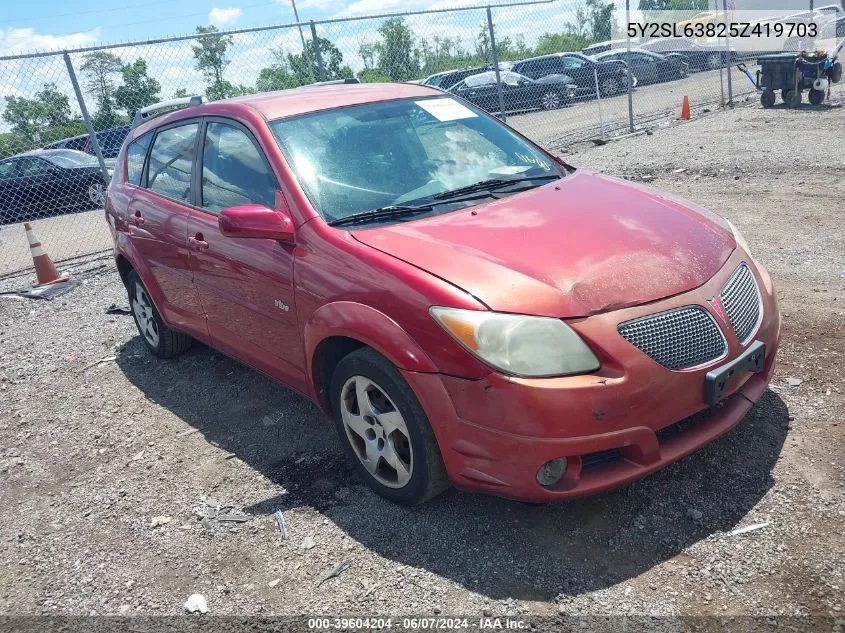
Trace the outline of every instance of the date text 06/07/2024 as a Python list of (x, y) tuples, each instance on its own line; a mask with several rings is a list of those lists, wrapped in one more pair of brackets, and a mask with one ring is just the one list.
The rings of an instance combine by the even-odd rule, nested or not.
[(777, 38), (816, 38), (819, 33), (819, 25), (814, 22), (717, 22), (689, 24), (650, 22), (646, 23), (629, 23), (627, 30), (628, 37), (649, 39), (662, 38), (681, 38), (685, 39), (716, 38), (768, 38), (772, 37)]

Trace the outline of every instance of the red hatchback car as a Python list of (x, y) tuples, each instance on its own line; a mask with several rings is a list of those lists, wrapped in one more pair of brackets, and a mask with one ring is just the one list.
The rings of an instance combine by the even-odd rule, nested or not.
[(475, 107), (425, 85), (317, 85), (193, 106), (139, 122), (125, 141), (107, 196), (106, 215), (113, 235), (117, 267), (129, 293), (133, 315), (147, 347), (159, 357), (173, 356), (198, 339), (308, 397), (332, 417), (359, 473), (380, 495), (403, 504), (420, 503), (449, 485), (526, 501), (546, 501), (597, 492), (646, 475), (709, 443), (735, 426), (767, 388), (780, 339), (781, 319), (769, 274), (752, 257), (740, 234), (723, 218), (668, 194), (570, 166)]

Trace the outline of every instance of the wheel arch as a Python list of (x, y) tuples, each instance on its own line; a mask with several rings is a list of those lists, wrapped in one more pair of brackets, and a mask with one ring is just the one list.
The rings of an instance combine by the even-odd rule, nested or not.
[(320, 307), (306, 323), (303, 332), (307, 363), (307, 375), (314, 400), (324, 412), (331, 415), (331, 404), (329, 400), (328, 388), (334, 370), (341, 359), (356, 349), (368, 347), (380, 354), (400, 369), (425, 373), (434, 373), (438, 370), (428, 355), (404, 329), (388, 316), (372, 307), (354, 302), (336, 302)]

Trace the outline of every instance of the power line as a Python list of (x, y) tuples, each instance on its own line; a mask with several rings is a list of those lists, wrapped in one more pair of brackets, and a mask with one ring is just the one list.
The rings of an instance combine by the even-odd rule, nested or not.
[(172, 3), (172, 0), (156, 0), (139, 4), (117, 7), (98, 9), (84, 10), (58, 14), (46, 15), (42, 14), (38, 16), (2, 20), (2, 23), (6, 24), (47, 20), (63, 17), (69, 17), (81, 15), (119, 11), (136, 8), (145, 8), (168, 3)]

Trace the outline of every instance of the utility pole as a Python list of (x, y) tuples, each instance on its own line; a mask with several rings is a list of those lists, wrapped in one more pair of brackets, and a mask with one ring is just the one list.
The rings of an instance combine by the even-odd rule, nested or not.
[(306, 49), (306, 45), (303, 33), (298, 14), (295, 2), (295, 0), (291, 0), (291, 2), (296, 22), (297, 22), (300, 36), (302, 45), (303, 53), (305, 53)]

